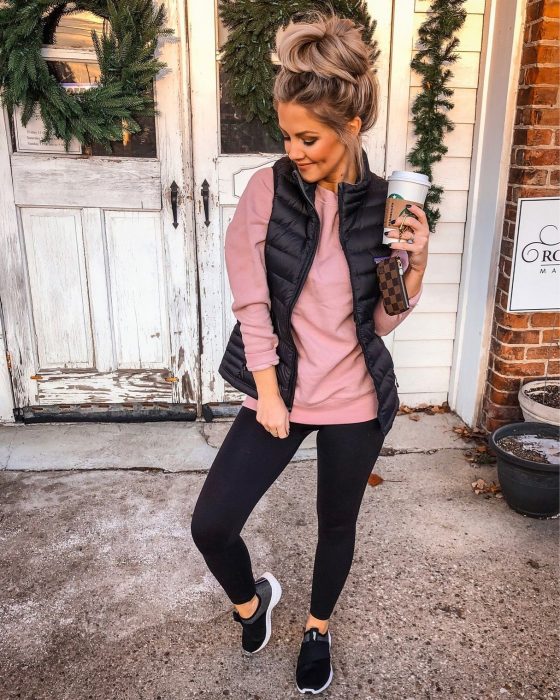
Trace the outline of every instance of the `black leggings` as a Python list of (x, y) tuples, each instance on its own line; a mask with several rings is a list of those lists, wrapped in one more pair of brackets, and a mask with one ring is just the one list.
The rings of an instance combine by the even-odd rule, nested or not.
[(317, 429), (317, 498), (318, 534), (313, 573), (310, 613), (323, 621), (329, 618), (346, 581), (353, 559), (357, 518), (369, 476), (383, 444), (384, 438), (377, 418), (368, 421), (346, 424), (314, 425), (291, 422), (289, 435), (285, 438), (273, 437), (256, 419), (256, 412), (242, 405), (211, 466), (195, 505), (191, 525), (191, 533), (210, 570), (235, 605), (250, 601), (256, 592), (249, 552), (240, 533), (253, 508), (286, 467), (306, 436)]

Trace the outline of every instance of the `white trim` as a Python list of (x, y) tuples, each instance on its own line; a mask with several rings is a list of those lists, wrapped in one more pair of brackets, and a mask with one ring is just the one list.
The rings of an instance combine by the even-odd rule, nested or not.
[[(168, 64), (155, 82), (155, 101), (159, 108), (157, 127), (159, 160), (161, 164), (162, 208), (161, 223), (164, 243), (166, 248), (168, 309), (170, 314), (171, 344), (171, 371), (179, 381), (172, 384), (172, 403), (197, 403), (200, 395), (199, 352), (199, 297), (197, 285), (198, 268), (195, 254), (196, 242), (194, 227), (194, 202), (192, 196), (192, 171), (190, 167), (192, 152), (190, 140), (191, 130), (188, 102), (190, 90), (190, 77), (187, 59), (188, 41), (184, 2), (180, 0), (165, 0), (166, 24), (174, 29), (174, 35), (162, 39), (155, 57)], [(178, 186), (178, 228), (173, 227), (170, 194), (170, 187), (174, 180)], [(174, 109), (165, 109), (172, 104)], [(178, 78), (173, 79), (174, 70)]]
[[(224, 379), (218, 374), (218, 367), (223, 353), (221, 345), (217, 340), (225, 337), (224, 318), (222, 311), (222, 272), (219, 264), (222, 254), (222, 241), (219, 190), (219, 139), (220, 135), (218, 82), (216, 62), (217, 30), (217, 0), (205, 4), (189, 0), (186, 4), (189, 82), (189, 98), (188, 111), (190, 128), (189, 133), (192, 146), (190, 156), (192, 183), (193, 187), (191, 197), (194, 208), (192, 219), (194, 248), (196, 252), (198, 291), (197, 301), (200, 317), (200, 336), (198, 340), (200, 391), (202, 405), (214, 401), (223, 394)], [(206, 226), (201, 190), (205, 179), (209, 185), (209, 215), (210, 225)]]
[[(390, 85), (392, 48), (391, 44), (393, 23), (393, 1), (389, 0), (381, 3), (376, 0), (367, 0), (367, 8), (371, 17), (375, 19), (377, 23), (374, 35), (377, 42), (380, 53), (376, 63), (377, 75), (380, 89), (379, 94), (378, 112), (376, 124), (363, 136), (363, 145), (368, 157), (370, 169), (384, 177), (388, 143), (389, 143), (387, 131)], [(405, 112), (408, 113), (408, 105)]]
[[(414, 0), (394, 0), (394, 14), (392, 23), (390, 44), (391, 48), (391, 58), (387, 117), (385, 177), (394, 170), (406, 170), (407, 142), (410, 92), (411, 74), (410, 60), (412, 43), (414, 31)], [(394, 34), (398, 30), (398, 39)]]
[(59, 47), (47, 45), (43, 45), (40, 52), (42, 57), (47, 61), (59, 61), (63, 62), (72, 61), (97, 63), (97, 56), (94, 49)]
[[(36, 403), (37, 391), (37, 384), (29, 378), (35, 373), (34, 340), (30, 324), (32, 313), (25, 273), (25, 262), (23, 256), (17, 208), (15, 204), (10, 160), (11, 145), (7, 107), (4, 108), (0, 113), (0, 247), (3, 257), (2, 274), (0, 274), (0, 302), (2, 306), (3, 337), (6, 351), (10, 352), (12, 358), (17, 358), (17, 370), (12, 370), (12, 389), (16, 405), (21, 406)], [(16, 360), (12, 360), (13, 368)], [(4, 391), (3, 385), (0, 390)]]
[(14, 406), (10, 374), (8, 368), (6, 350), (2, 328), (2, 321), (0, 316), (0, 423), (7, 422), (14, 422), (15, 418), (13, 411)]
[(510, 161), (511, 148), (516, 108), (518, 78), (523, 44), (523, 32), (525, 17), (525, 0), (495, 0), (488, 2), (484, 25), (483, 44), (469, 192), (460, 291), (454, 352), (449, 389), (449, 405), (468, 425), (475, 426), (479, 420), (488, 366), (488, 357), (495, 306), (495, 298)]

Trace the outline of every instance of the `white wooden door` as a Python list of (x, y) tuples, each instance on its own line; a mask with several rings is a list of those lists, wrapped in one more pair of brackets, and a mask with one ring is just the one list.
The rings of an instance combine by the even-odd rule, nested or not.
[[(197, 246), (200, 279), (202, 404), (239, 401), (244, 397), (218, 374), (218, 368), (235, 319), (231, 311), (232, 300), (224, 260), (224, 236), (240, 196), (253, 171), (270, 165), (285, 152), (282, 144), (275, 144), (255, 121), (247, 125), (235, 112), (228, 95), (227, 79), (220, 67), (220, 49), (228, 35), (217, 14), (216, 1), (212, 0), (213, 12), (209, 12), (208, 4), (187, 0), (192, 114), (194, 187), (197, 204), (196, 211)], [(379, 116), (376, 126), (364, 141), (371, 167), (376, 172), (384, 174), (391, 28), (393, 0), (368, 0), (370, 15), (377, 20), (376, 36), (381, 53), (377, 65), (381, 90)], [(200, 193), (206, 181), (208, 188), (208, 225)], [(273, 53), (272, 58), (277, 64), (277, 58)]]
[[(8, 354), (16, 407), (70, 404), (141, 402), (199, 403), (199, 359), (196, 261), (189, 174), (190, 153), (188, 116), (185, 8), (179, 0), (166, 0), (167, 26), (174, 28), (174, 37), (161, 40), (157, 56), (167, 63), (155, 81), (154, 88), (159, 117), (144, 120), (144, 132), (117, 146), (111, 156), (98, 149), (85, 154), (66, 154), (55, 141), (48, 147), (38, 144), (36, 125), (23, 130), (16, 114), (11, 124), (6, 113), (0, 115), (0, 297), (2, 301)], [(88, 31), (100, 19), (82, 12), (59, 27), (59, 43), (43, 48), (43, 55), (60, 73), (62, 81), (83, 82), (97, 70)], [(172, 183), (177, 185), (176, 222), (171, 201)]]

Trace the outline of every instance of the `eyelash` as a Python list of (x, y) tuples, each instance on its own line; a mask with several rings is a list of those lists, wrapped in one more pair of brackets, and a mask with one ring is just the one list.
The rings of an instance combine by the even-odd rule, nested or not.
[[(316, 143), (317, 139), (316, 139), (312, 141), (303, 141), (304, 145), (309, 146), (311, 146)], [(290, 139), (290, 137), (284, 136), (283, 135), (283, 140), (286, 141)]]

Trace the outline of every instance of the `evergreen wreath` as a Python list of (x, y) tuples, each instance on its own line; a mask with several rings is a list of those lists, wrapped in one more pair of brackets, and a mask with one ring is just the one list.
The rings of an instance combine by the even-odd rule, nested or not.
[[(165, 14), (163, 5), (155, 8), (151, 0), (79, 0), (75, 2), (64, 0), (7, 0), (0, 10), (0, 98), (10, 112), (17, 104), (22, 106), (22, 124), (26, 126), (38, 105), (45, 127), (44, 144), (54, 137), (63, 139), (66, 151), (73, 137), (83, 144), (100, 143), (111, 153), (110, 141), (122, 141), (124, 133), (136, 133), (142, 130), (135, 117), (158, 114), (153, 101), (152, 79), (166, 64), (154, 58), (158, 36), (173, 33), (172, 29), (164, 28)], [(79, 11), (89, 11), (107, 20), (109, 24), (99, 37), (94, 30), (91, 34), (101, 73), (100, 81), (93, 88), (70, 94), (58, 83), (41, 54), (42, 45), (51, 42), (62, 16)]]
[[(432, 168), (433, 163), (440, 160), (449, 149), (443, 144), (444, 131), (451, 132), (455, 126), (444, 112), (453, 108), (453, 104), (447, 99), (453, 95), (454, 91), (445, 85), (454, 74), (446, 65), (456, 61), (459, 56), (454, 51), (460, 40), (454, 35), (462, 26), (466, 17), (466, 12), (463, 6), (465, 0), (433, 0), (427, 18), (419, 28), (419, 49), (409, 65), (422, 76), (422, 89), (415, 99), (412, 108), (414, 130), (418, 138), (417, 143), (411, 150), (407, 157), (408, 162), (420, 172), (426, 174), (433, 183)], [(439, 209), (433, 209), (432, 205), (440, 203), (443, 188), (432, 184), (428, 193), (424, 209), (428, 220), (429, 230), (433, 232), (440, 217)]]
[(272, 138), (279, 142), (283, 141), (271, 99), (275, 74), (270, 54), (275, 49), (275, 36), (278, 29), (285, 26), (291, 21), (302, 21), (311, 10), (333, 12), (342, 17), (351, 19), (363, 27), (362, 37), (366, 43), (372, 46), (374, 63), (378, 56), (377, 41), (372, 39), (377, 24), (367, 13), (365, 0), (256, 0), (219, 0), (218, 11), (224, 24), (230, 31), (228, 38), (222, 48), (222, 65), (231, 83), (232, 101), (248, 123), (257, 117)]

